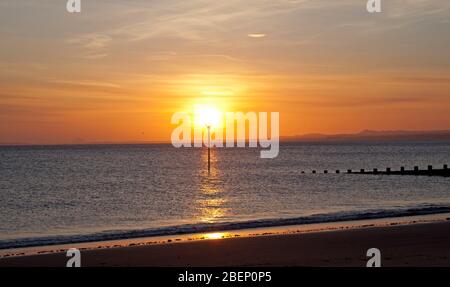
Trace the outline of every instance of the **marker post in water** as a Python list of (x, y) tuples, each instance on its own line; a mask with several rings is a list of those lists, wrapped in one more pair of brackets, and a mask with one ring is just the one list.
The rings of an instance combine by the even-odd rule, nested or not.
[(202, 142), (201, 146), (207, 145), (207, 159), (208, 161), (207, 166), (208, 170), (208, 174), (210, 174), (211, 168), (211, 156), (212, 138), (212, 134), (211, 136), (212, 129), (218, 128), (221, 124), (221, 119), (223, 115), (220, 111), (210, 106), (196, 106), (194, 112), (194, 125), (202, 129), (203, 130), (206, 126), (207, 132), (207, 139), (206, 141), (201, 132), (200, 134), (202, 137)]
[(206, 128), (207, 126), (208, 138), (208, 175), (210, 172), (210, 156), (211, 140), (211, 125), (207, 125)]

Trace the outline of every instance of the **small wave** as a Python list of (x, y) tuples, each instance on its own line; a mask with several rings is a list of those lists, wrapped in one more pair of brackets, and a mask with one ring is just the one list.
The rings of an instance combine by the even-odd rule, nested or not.
[(266, 219), (238, 222), (209, 223), (183, 225), (159, 228), (136, 230), (126, 230), (108, 231), (90, 234), (81, 235), (59, 236), (54, 236), (0, 240), (0, 249), (6, 249), (30, 247), (55, 245), (75, 243), (79, 243), (147, 237), (188, 234), (246, 229), (252, 228), (310, 224), (360, 220), (375, 219), (444, 213), (450, 213), (450, 206), (432, 205), (419, 205), (421, 206), (398, 208), (400, 209), (353, 211), (339, 212), (324, 214), (317, 214), (306, 216), (293, 218), (273, 219)]

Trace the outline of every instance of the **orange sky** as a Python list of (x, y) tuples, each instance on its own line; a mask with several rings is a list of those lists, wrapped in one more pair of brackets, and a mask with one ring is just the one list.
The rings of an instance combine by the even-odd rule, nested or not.
[(364, 129), (391, 130), (435, 130), (450, 129), (450, 20), (450, 4), (447, 0), (424, 1), (390, 1), (384, 4), (382, 13), (374, 15), (366, 12), (364, 1), (287, 0), (215, 1), (137, 1), (84, 1), (81, 14), (67, 14), (64, 6), (51, 1), (5, 0), (0, 5), (0, 143), (49, 143), (149, 141), (169, 141), (172, 128), (170, 121), (173, 112), (188, 109), (198, 101), (220, 102), (223, 109), (229, 111), (280, 112), (281, 135), (312, 133), (340, 133), (357, 132)]

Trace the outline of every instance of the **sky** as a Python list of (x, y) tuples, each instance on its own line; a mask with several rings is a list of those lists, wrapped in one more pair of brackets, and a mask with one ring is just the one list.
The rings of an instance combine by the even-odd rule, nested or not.
[(173, 113), (190, 109), (194, 104), (212, 101), (224, 111), (280, 112), (280, 135), (287, 136), (310, 133), (354, 133), (365, 129), (380, 130), (450, 130), (450, 2), (446, 0), (382, 0), (382, 13), (367, 13), (365, 0), (249, 0), (245, 1), (169, 0), (159, 1), (137, 0), (82, 0), (82, 13), (67, 13), (65, 0), (1, 0), (0, 7), (0, 143), (26, 143), (35, 144), (97, 142), (170, 141), (170, 134), (175, 127), (170, 122)]

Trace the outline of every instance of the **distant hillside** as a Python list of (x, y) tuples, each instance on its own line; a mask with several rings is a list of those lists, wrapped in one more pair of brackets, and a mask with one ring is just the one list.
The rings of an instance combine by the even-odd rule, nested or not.
[(358, 133), (352, 134), (336, 134), (332, 135), (318, 134), (309, 134), (285, 137), (281, 137), (281, 141), (450, 141), (450, 130), (440, 131), (379, 131), (365, 130)]

